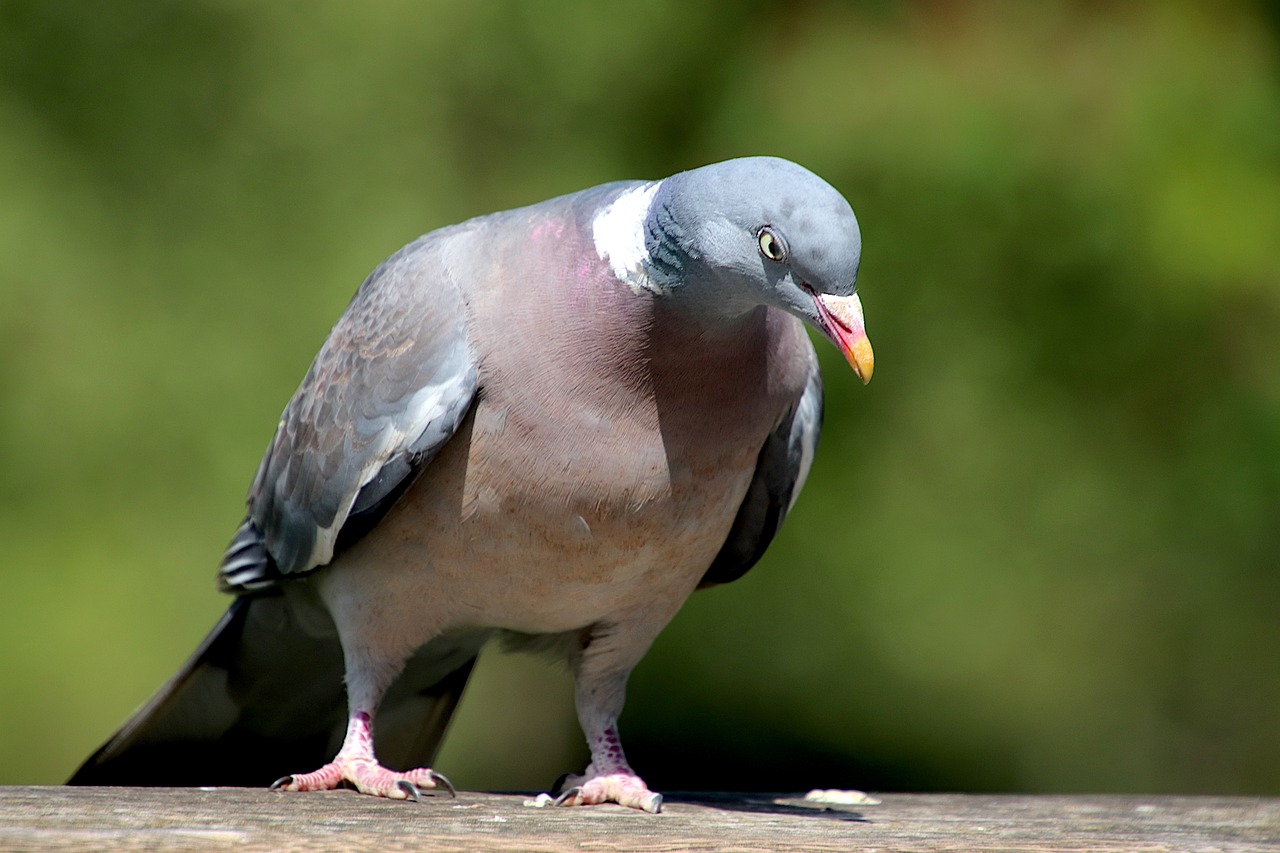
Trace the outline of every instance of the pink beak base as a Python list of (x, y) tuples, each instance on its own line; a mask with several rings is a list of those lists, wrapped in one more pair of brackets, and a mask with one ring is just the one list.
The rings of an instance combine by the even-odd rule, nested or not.
[(874, 368), (874, 356), (872, 347), (866, 334), (862, 306), (857, 293), (845, 297), (823, 294), (815, 294), (815, 300), (825, 333), (839, 348), (864, 385), (870, 381)]

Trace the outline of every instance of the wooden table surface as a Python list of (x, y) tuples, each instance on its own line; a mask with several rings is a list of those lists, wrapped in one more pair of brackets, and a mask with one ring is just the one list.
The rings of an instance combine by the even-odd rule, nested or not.
[(149, 851), (236, 850), (321, 851), (373, 850), (488, 851), (1139, 851), (1280, 851), (1280, 798), (1095, 796), (881, 795), (877, 804), (825, 806), (806, 802), (801, 795), (729, 794), (671, 794), (659, 816), (611, 806), (580, 808), (534, 808), (528, 795), (463, 792), (457, 799), (431, 798), (419, 804), (381, 800), (347, 791), (300, 794), (229, 788), (211, 789), (0, 787), (0, 850)]

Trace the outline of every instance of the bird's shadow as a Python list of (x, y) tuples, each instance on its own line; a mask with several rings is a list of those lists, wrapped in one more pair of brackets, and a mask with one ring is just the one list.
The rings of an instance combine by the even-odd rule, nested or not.
[(723, 810), (814, 818), (850, 822), (870, 823), (871, 821), (860, 812), (843, 807), (824, 804), (806, 804), (803, 798), (794, 794), (691, 792), (672, 792), (663, 794), (664, 802), (704, 806)]

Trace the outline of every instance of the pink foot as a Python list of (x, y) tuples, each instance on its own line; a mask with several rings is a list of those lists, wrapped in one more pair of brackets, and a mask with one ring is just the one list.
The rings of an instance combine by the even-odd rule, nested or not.
[(567, 776), (561, 786), (562, 792), (555, 801), (556, 806), (590, 805), (610, 802), (656, 814), (660, 812), (663, 800), (661, 795), (649, 790), (643, 780), (632, 772), (617, 772), (606, 775)]
[(362, 793), (395, 799), (410, 799), (420, 801), (422, 789), (429, 790), (441, 786), (452, 796), (456, 796), (456, 790), (446, 777), (430, 769), (422, 768), (401, 772), (390, 771), (378, 763), (373, 753), (372, 714), (365, 711), (356, 711), (351, 715), (345, 740), (335, 759), (314, 772), (283, 777), (269, 786), (273, 790), (298, 791), (333, 790), (347, 783)]
[(297, 791), (333, 790), (347, 783), (362, 793), (394, 799), (407, 799), (420, 800), (422, 791), (443, 787), (452, 797), (457, 794), (447, 778), (431, 769), (421, 768), (400, 772), (388, 770), (373, 760), (361, 758), (353, 759), (340, 756), (312, 773), (285, 776), (271, 785), (272, 790)]

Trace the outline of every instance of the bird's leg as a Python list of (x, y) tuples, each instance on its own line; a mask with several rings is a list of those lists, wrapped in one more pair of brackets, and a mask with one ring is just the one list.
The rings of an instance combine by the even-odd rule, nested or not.
[(408, 799), (419, 800), (422, 790), (443, 787), (452, 797), (455, 793), (452, 784), (442, 775), (428, 768), (418, 768), (403, 772), (392, 771), (381, 766), (374, 755), (372, 731), (372, 713), (365, 711), (355, 711), (351, 714), (343, 745), (333, 760), (314, 772), (285, 776), (272, 784), (271, 789), (291, 791), (331, 790), (348, 784), (363, 793), (395, 799)]
[(395, 656), (380, 659), (368, 654), (367, 650), (355, 642), (344, 642), (349, 708), (348, 725), (342, 746), (332, 761), (313, 772), (285, 776), (271, 785), (271, 789), (291, 791), (329, 790), (348, 785), (363, 793), (395, 799), (419, 800), (422, 791), (441, 787), (454, 797), (455, 791), (451, 783), (442, 775), (428, 768), (418, 768), (402, 772), (392, 771), (380, 765), (374, 753), (373, 722), (380, 699), (403, 668), (403, 662)]
[(588, 737), (593, 759), (583, 775), (567, 775), (560, 784), (560, 793), (555, 802), (556, 805), (585, 805), (612, 802), (653, 813), (661, 812), (662, 796), (650, 790), (627, 762), (620, 743), (616, 724), (610, 724)]
[[(585, 805), (612, 802), (653, 813), (661, 812), (662, 796), (651, 791), (630, 766), (624, 754), (617, 727), (617, 720), (624, 702), (626, 681), (634, 661), (629, 661), (625, 668), (617, 669), (617, 660), (610, 654), (592, 655), (590, 646), (573, 663), (576, 685), (575, 697), (579, 719), (591, 752), (591, 761), (582, 776), (568, 775), (561, 781), (556, 805)], [(640, 654), (649, 647), (646, 642), (639, 650)]]

